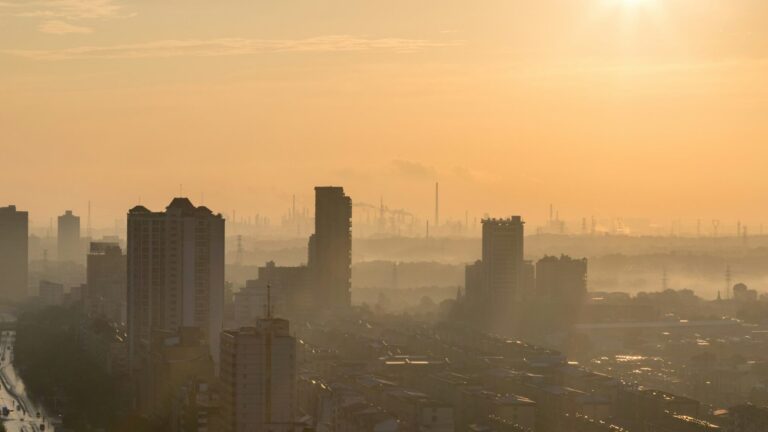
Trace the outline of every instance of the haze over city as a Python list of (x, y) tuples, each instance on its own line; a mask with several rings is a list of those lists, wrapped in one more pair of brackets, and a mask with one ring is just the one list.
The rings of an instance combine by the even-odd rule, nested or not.
[(768, 3), (764, 0), (401, 0), (255, 1), (0, 0), (0, 432), (768, 432), (768, 232), (768, 175)]

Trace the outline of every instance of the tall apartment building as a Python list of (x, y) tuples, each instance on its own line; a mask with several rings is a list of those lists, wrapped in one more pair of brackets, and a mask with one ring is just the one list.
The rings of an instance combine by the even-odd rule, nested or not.
[(331, 309), (341, 309), (351, 306), (351, 248), (352, 244), (351, 231), (352, 203), (350, 197), (346, 196), (342, 187), (315, 187), (316, 200), (315, 205), (315, 233), (310, 239), (309, 256), (308, 265), (312, 271), (313, 282), (317, 287), (317, 301)]
[(58, 253), (58, 262), (82, 262), (80, 242), (80, 218), (73, 214), (72, 210), (67, 210), (64, 215), (58, 217), (57, 247)]
[(222, 424), (221, 430), (227, 432), (247, 432), (256, 431), (289, 432), (300, 430), (295, 423), (296, 408), (296, 341), (289, 333), (289, 321), (282, 319), (267, 318), (257, 320), (255, 327), (244, 327), (237, 330), (222, 331), (220, 380), (222, 385), (221, 402)]
[(126, 258), (117, 242), (91, 242), (90, 249), (87, 259), (87, 273), (86, 292), (84, 298), (86, 309), (91, 314), (104, 316), (115, 322), (122, 323), (126, 321)]
[(505, 328), (514, 323), (514, 316), (519, 310), (519, 306), (530, 296), (533, 286), (533, 272), (532, 265), (524, 260), (524, 223), (519, 215), (504, 219), (482, 219), (482, 259), (465, 267), (465, 312), (475, 325), (494, 329)]
[(483, 219), (482, 224), (482, 261), (485, 274), (484, 278), (487, 285), (487, 292), (494, 304), (505, 307), (510, 305), (521, 298), (525, 277), (524, 248), (524, 223), (519, 215), (504, 219)]
[(23, 211), (17, 211), (14, 205), (0, 208), (0, 296), (13, 300), (20, 300), (26, 297), (28, 284), (28, 213)]
[(133, 369), (138, 367), (142, 353), (146, 353), (154, 331), (158, 330), (174, 332), (183, 327), (197, 327), (201, 330), (202, 338), (208, 344), (212, 358), (218, 363), (220, 334), (222, 329), (224, 292), (224, 232), (225, 222), (222, 216), (202, 206), (196, 207), (186, 198), (174, 198), (164, 212), (153, 212), (142, 206), (133, 207), (128, 214), (127, 261), (127, 306), (129, 355)]

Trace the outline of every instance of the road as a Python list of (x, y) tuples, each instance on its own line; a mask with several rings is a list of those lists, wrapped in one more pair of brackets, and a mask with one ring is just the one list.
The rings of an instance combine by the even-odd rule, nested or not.
[[(15, 340), (15, 331), (3, 331), (0, 337), (0, 388), (0, 409), (6, 407), (11, 411), (7, 417), (1, 417), (8, 432), (40, 432), (44, 424), (44, 431), (53, 431), (54, 427), (47, 420), (42, 408), (32, 403), (28, 396), (23, 382), (18, 376), (14, 367), (13, 360), (14, 356), (13, 347)], [(16, 319), (8, 314), (1, 314), (0, 321), (6, 321)], [(42, 414), (40, 418), (36, 417), (38, 412)]]

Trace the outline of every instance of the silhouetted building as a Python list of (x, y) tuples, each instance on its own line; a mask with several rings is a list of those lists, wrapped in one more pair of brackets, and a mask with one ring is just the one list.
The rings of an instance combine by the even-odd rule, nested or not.
[(474, 308), (482, 306), (482, 304), (487, 302), (488, 300), (487, 286), (485, 282), (486, 275), (484, 269), (482, 260), (479, 260), (471, 264), (470, 264), (465, 267), (465, 298), (468, 304)]
[(84, 296), (86, 310), (91, 314), (104, 316), (112, 321), (122, 323), (126, 321), (126, 257), (117, 243), (109, 242), (91, 242), (90, 251), (87, 257), (87, 275), (86, 292)]
[(265, 318), (267, 314), (268, 294), (272, 309), (271, 313), (275, 315), (288, 316), (303, 315), (309, 313), (313, 307), (314, 298), (310, 288), (308, 267), (304, 266), (292, 267), (277, 266), (272, 260), (258, 269), (258, 279), (246, 281), (246, 286), (234, 295), (235, 321), (240, 326), (251, 326), (260, 318)]
[(504, 219), (482, 219), (482, 259), (465, 267), (465, 291), (468, 317), (478, 324), (496, 326), (509, 324), (516, 305), (529, 296), (531, 270), (524, 260), (524, 223), (519, 215)]
[(309, 264), (313, 278), (313, 283), (316, 287), (316, 301), (321, 304), (332, 309), (345, 308), (351, 305), (351, 248), (352, 244), (351, 231), (352, 203), (350, 197), (345, 195), (342, 187), (315, 187), (316, 196), (315, 211), (315, 232), (310, 239)]
[(571, 303), (580, 302), (584, 299), (587, 292), (587, 259), (574, 259), (564, 255), (559, 258), (552, 256), (546, 256), (538, 261), (536, 265), (536, 290), (538, 295), (555, 301)]
[(67, 210), (64, 215), (58, 216), (58, 235), (57, 233), (58, 259), (59, 262), (82, 262), (80, 243), (80, 218), (74, 215), (71, 210)]
[(128, 214), (127, 271), (127, 307), (129, 350), (132, 367), (140, 366), (139, 357), (147, 348), (153, 331), (160, 330), (174, 332), (183, 327), (198, 327), (201, 331), (202, 339), (208, 343), (212, 357), (217, 361), (219, 353), (219, 338), (222, 327), (224, 290), (224, 218), (219, 214), (214, 214), (204, 206), (196, 207), (186, 198), (174, 198), (164, 212), (152, 212), (142, 206), (133, 207)]
[(0, 295), (3, 299), (20, 300), (26, 297), (28, 284), (28, 212), (17, 211), (15, 206), (0, 207)]
[(222, 331), (221, 346), (222, 419), (222, 431), (233, 432), (268, 431), (277, 432), (292, 432), (297, 429), (294, 419), (296, 412), (296, 341), (289, 333), (289, 324), (288, 320), (268, 318), (257, 320), (255, 327), (244, 327), (237, 330)]
[(524, 223), (519, 215), (504, 219), (483, 219), (482, 224), (482, 259), (488, 293), (494, 304), (507, 308), (520, 299), (524, 277)]
[(757, 301), (758, 295), (757, 290), (749, 289), (744, 283), (739, 283), (734, 285), (732, 290), (733, 292), (734, 300), (741, 302), (753, 302)]

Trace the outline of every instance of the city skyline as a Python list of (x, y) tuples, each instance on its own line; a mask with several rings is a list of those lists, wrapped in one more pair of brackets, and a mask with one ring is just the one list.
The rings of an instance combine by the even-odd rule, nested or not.
[(328, 0), (323, 2), (268, 0), (0, 0), (0, 323), (0, 432), (767, 432), (768, 426), (768, 211), (765, 163), (768, 159), (768, 0)]
[[(725, 237), (763, 236), (768, 228), (768, 221), (764, 223), (762, 217), (749, 216), (726, 219), (710, 215), (686, 218), (680, 217), (668, 217), (656, 218), (636, 215), (594, 214), (578, 214), (550, 203), (545, 207), (535, 209), (530, 217), (522, 212), (533, 227), (525, 235), (548, 234), (581, 235), (608, 234), (638, 236)], [(360, 229), (353, 233), (355, 237), (389, 235), (409, 237), (423, 237), (429, 232), (425, 225), (428, 221), (432, 236), (468, 236), (477, 238), (481, 237), (481, 220), (490, 217), (506, 217), (520, 212), (496, 213), (466, 209), (460, 214), (442, 215), (435, 230), (435, 205), (427, 213), (413, 213), (406, 208), (399, 207), (381, 198), (376, 204), (364, 200), (353, 202), (353, 219)], [(314, 198), (305, 194), (299, 199), (293, 193), (282, 208), (276, 209), (274, 214), (264, 213), (258, 209), (249, 211), (246, 206), (222, 209), (221, 214), (229, 223), (227, 236), (249, 234), (249, 229), (260, 228), (287, 238), (304, 236), (315, 219), (308, 213), (315, 203)], [(95, 238), (102, 236), (117, 236), (124, 239), (126, 219), (124, 211), (104, 216), (103, 210), (91, 201), (83, 203), (82, 213), (78, 210), (73, 210), (88, 228), (82, 230), (82, 238)], [(54, 221), (58, 216), (48, 217), (29, 212), (29, 232), (32, 236), (57, 238), (59, 232)], [(179, 192), (157, 199), (158, 203), (167, 202), (169, 197), (193, 200), (207, 206), (204, 195), (197, 197)], [(137, 200), (128, 207), (142, 206), (142, 200)], [(381, 220), (382, 210), (385, 222), (383, 228)], [(444, 210), (441, 203), (439, 209), (441, 215)], [(95, 215), (89, 216), (93, 206)], [(433, 189), (431, 197), (434, 201), (435, 194)], [(80, 208), (71, 204), (68, 208)], [(401, 231), (398, 226), (408, 228)]]

